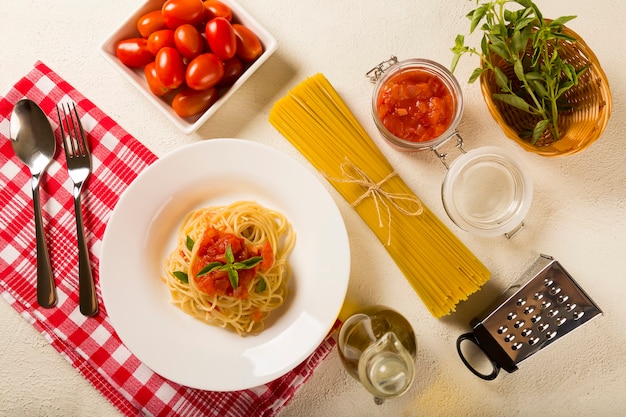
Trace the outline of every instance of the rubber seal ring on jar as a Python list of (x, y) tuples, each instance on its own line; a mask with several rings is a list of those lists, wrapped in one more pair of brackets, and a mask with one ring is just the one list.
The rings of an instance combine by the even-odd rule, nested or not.
[(449, 70), (437, 62), (426, 59), (411, 59), (400, 61), (394, 55), (388, 60), (383, 61), (365, 74), (375, 85), (372, 100), (372, 116), (379, 131), (389, 144), (398, 150), (412, 152), (432, 149), (454, 137), (463, 114), (463, 97), (459, 83)]

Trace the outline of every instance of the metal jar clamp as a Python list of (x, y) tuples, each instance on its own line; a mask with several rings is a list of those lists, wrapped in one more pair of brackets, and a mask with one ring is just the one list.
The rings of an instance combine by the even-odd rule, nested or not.
[[(468, 151), (464, 149), (464, 142), (457, 128), (463, 112), (463, 97), (457, 80), (448, 70), (436, 62), (424, 59), (411, 59), (399, 62), (396, 56), (392, 56), (367, 71), (366, 76), (376, 85), (372, 100), (372, 113), (374, 121), (383, 137), (395, 148), (404, 151), (413, 151), (432, 150), (446, 168), (447, 172), (442, 184), (442, 199), (446, 212), (453, 222), (462, 229), (481, 236), (492, 236), (503, 235), (510, 239), (524, 227), (524, 217), (527, 213), (532, 199), (532, 182), (518, 158), (514, 158), (498, 147), (488, 146)], [(439, 79), (450, 92), (454, 105), (454, 114), (448, 127), (440, 136), (424, 142), (414, 142), (397, 137), (387, 129), (378, 112), (378, 96), (384, 85), (398, 75), (412, 72), (426, 72)], [(454, 137), (457, 142), (453, 145), (461, 153), (453, 160), (449, 160), (449, 153), (441, 150), (443, 146), (450, 142)]]

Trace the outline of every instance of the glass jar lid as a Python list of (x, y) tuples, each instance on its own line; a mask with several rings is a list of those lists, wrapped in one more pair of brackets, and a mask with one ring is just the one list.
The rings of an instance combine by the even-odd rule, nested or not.
[(462, 154), (452, 161), (442, 185), (442, 198), (444, 207), (448, 215), (455, 224), (464, 230), (482, 236), (506, 235), (510, 237), (520, 229), (531, 204), (533, 189), (532, 182), (522, 165), (500, 148), (492, 146), (485, 146)]

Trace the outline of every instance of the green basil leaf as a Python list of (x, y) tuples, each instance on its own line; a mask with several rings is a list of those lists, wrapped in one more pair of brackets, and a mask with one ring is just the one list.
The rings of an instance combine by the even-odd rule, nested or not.
[(509, 80), (505, 73), (499, 68), (495, 66), (494, 71), (496, 82), (496, 83), (502, 90), (507, 91), (509, 90)]
[(516, 29), (513, 34), (511, 45), (513, 55), (521, 56), (525, 52), (527, 41), (528, 40), (522, 32)]
[(487, 12), (489, 7), (489, 4), (483, 4), (473, 11), (471, 18), (470, 30), (469, 32), (471, 35), (475, 29), (483, 18)]
[(548, 92), (545, 87), (541, 82), (540, 80), (530, 80), (529, 83), (534, 91), (538, 93), (540, 97), (545, 98), (549, 98), (549, 96)]
[(530, 107), (528, 103), (521, 98), (513, 94), (493, 94), (493, 98), (503, 102), (517, 108), (526, 112), (530, 112)]
[(544, 22), (543, 20), (543, 16), (536, 4), (531, 1), (527, 1), (528, 5), (527, 5), (523, 7), (527, 7), (532, 8), (538, 20), (538, 26), (543, 26)]
[(455, 73), (454, 72), (457, 66), (461, 56), (461, 54), (455, 52), (452, 59), (450, 69), (451, 73)]
[(567, 41), (574, 43), (578, 40), (574, 37), (564, 33), (560, 32), (554, 34), (554, 38), (557, 39)]
[(492, 43), (491, 42), (488, 46), (489, 50), (491, 51), (503, 59), (508, 61), (510, 58), (510, 56), (508, 52), (505, 48), (500, 45), (496, 45)]
[(195, 243), (193, 239), (189, 236), (187, 236), (186, 239), (186, 246), (189, 251), (192, 251), (193, 247)]
[(534, 130), (533, 128), (532, 143), (536, 143), (539, 138), (543, 135), (544, 131), (548, 128), (549, 124), (549, 120), (541, 120), (536, 124)]
[(541, 51), (542, 50), (538, 49), (534, 51), (532, 61), (532, 67), (536, 67), (539, 61), (539, 59), (541, 55)]
[(227, 262), (228, 263), (232, 263), (235, 261), (231, 246), (229, 243), (228, 245), (225, 252), (225, 258)]
[(527, 80), (532, 81), (536, 81), (543, 80), (543, 78), (539, 73), (535, 71), (530, 71), (532, 72), (527, 72), (525, 75)]
[(460, 49), (464, 47), (464, 35), (459, 34), (459, 35), (456, 36), (455, 41), (455, 47)]
[(211, 262), (202, 268), (196, 275), (198, 277), (203, 276), (225, 265), (220, 262)]
[(260, 293), (261, 292), (265, 291), (267, 287), (266, 281), (261, 277), (256, 287), (256, 292)]
[(253, 268), (261, 262), (263, 258), (261, 257), (253, 257), (241, 262), (236, 262), (232, 264), (233, 269), (238, 270), (245, 270)]
[(481, 42), (481, 50), (482, 54), (486, 57), (488, 57), (490, 53), (488, 47), (488, 40), (486, 36), (483, 36)]
[(186, 284), (188, 284), (188, 277), (187, 273), (180, 271), (174, 271), (172, 274), (180, 281)]
[(571, 64), (564, 64), (561, 69), (563, 73), (567, 78), (569, 80), (573, 82), (575, 78), (576, 74), (575, 69)]
[(576, 72), (576, 79), (578, 80), (589, 68), (589, 66), (587, 65), (580, 70)]
[(514, 64), (514, 71), (517, 77), (520, 81), (524, 81), (526, 79), (524, 70), (523, 65), (521, 60), (516, 60)]
[(552, 28), (559, 27), (563, 26), (566, 23), (576, 18), (576, 16), (571, 15), (569, 16), (562, 16), (557, 18), (553, 20), (552, 21), (548, 26)]
[(507, 9), (507, 10), (504, 11), (504, 20), (513, 24), (513, 26), (517, 27), (516, 23), (519, 18), (519, 12), (517, 11), (511, 11)]
[(561, 88), (558, 91), (556, 95), (556, 98), (560, 97), (561, 95), (570, 89), (574, 86), (574, 83), (572, 81), (568, 81), (568, 82), (562, 84)]
[(471, 75), (468, 81), (470, 84), (475, 82), (481, 75), (486, 70), (482, 68), (476, 68)]
[(228, 274), (231, 285), (234, 288), (232, 289), (237, 289), (238, 287), (238, 274), (234, 269), (230, 268), (228, 270)]

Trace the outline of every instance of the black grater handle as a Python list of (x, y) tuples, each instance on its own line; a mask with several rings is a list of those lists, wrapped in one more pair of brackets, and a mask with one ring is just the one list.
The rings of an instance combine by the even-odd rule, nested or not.
[[(462, 361), (469, 370), (474, 374), (482, 379), (487, 380), (494, 380), (498, 375), (501, 368), (499, 364), (490, 358), (482, 348), (474, 333), (470, 332), (471, 333), (466, 333), (459, 336), (456, 343), (457, 351)], [(465, 357), (462, 351), (461, 346), (464, 341), (469, 341), (473, 343), (481, 350), (492, 365), (492, 372), (488, 374), (484, 374), (474, 368), (471, 364)]]

